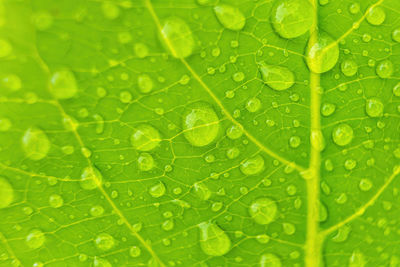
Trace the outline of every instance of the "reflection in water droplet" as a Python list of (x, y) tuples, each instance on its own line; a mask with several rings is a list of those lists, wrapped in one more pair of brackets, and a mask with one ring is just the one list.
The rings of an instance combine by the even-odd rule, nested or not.
[(10, 90), (15, 91), (21, 89), (22, 85), (21, 79), (16, 75), (14, 74), (9, 74), (2, 76), (0, 82), (1, 87), (4, 87)]
[(153, 82), (149, 75), (145, 74), (142, 74), (138, 76), (138, 87), (141, 93), (148, 93), (152, 91), (153, 87)]
[(345, 59), (341, 64), (341, 70), (344, 75), (348, 77), (350, 77), (356, 74), (358, 70), (358, 66), (356, 62), (354, 60), (350, 59)]
[(61, 70), (52, 74), (50, 81), (49, 91), (55, 98), (60, 99), (66, 99), (71, 98), (76, 95), (76, 94), (78, 90), (76, 79), (74, 74), (69, 70)]
[(102, 176), (99, 170), (95, 167), (85, 167), (81, 175), (80, 185), (82, 189), (87, 190), (92, 190), (96, 188), (102, 184)]
[(165, 185), (161, 181), (159, 182), (151, 187), (150, 186), (149, 193), (152, 197), (157, 198), (161, 197), (165, 195), (166, 189)]
[(295, 38), (300, 36), (309, 31), (314, 21), (314, 9), (310, 2), (306, 0), (280, 0), (276, 2), (271, 13), (271, 21), (275, 30), (281, 37), (286, 38)]
[(383, 8), (379, 6), (375, 6), (377, 7), (370, 8), (368, 11), (366, 18), (368, 22), (372, 25), (381, 25), (384, 21), (386, 17), (386, 14)]
[(366, 101), (366, 105), (365, 108), (367, 115), (374, 118), (375, 117), (381, 117), (383, 114), (384, 106), (382, 102), (379, 99), (375, 98), (371, 98)]
[(64, 204), (64, 200), (63, 199), (60, 195), (56, 194), (52, 194), (49, 198), (49, 202), (50, 206), (54, 208), (58, 208), (62, 206)]
[(97, 236), (95, 240), (94, 240), (96, 247), (102, 250), (109, 250), (115, 245), (115, 241), (113, 237), (110, 235), (106, 233), (102, 233), (98, 235)]
[(154, 162), (154, 160), (151, 154), (147, 153), (141, 153), (138, 158), (138, 164), (139, 170), (144, 171), (149, 171), (153, 169), (155, 165)]
[(211, 193), (212, 194), (210, 190), (204, 183), (200, 182), (194, 184), (194, 191), (198, 197), (202, 200), (207, 200), (211, 197)]
[(337, 233), (331, 240), (337, 243), (338, 243), (346, 241), (351, 231), (351, 227), (346, 225), (342, 225), (344, 226), (339, 227)]
[(257, 199), (253, 202), (251, 204), (249, 208), (249, 213), (250, 215), (256, 223), (264, 225), (268, 224), (274, 221), (277, 215), (278, 208), (276, 202), (269, 198), (264, 198), (266, 197)]
[(280, 258), (274, 254), (270, 253), (265, 253), (267, 254), (262, 254), (262, 255), (260, 259), (260, 267), (281, 267), (282, 265)]
[(295, 226), (291, 223), (283, 223), (283, 229), (284, 233), (288, 235), (292, 235), (294, 234), (296, 230)]
[(246, 175), (254, 175), (260, 173), (264, 168), (264, 159), (261, 155), (257, 155), (253, 157), (246, 160), (241, 163), (240, 168), (241, 172)]
[(354, 135), (353, 133), (353, 129), (347, 124), (343, 123), (335, 127), (332, 132), (332, 136), (333, 140), (337, 145), (342, 146), (348, 145), (352, 140)]
[(94, 257), (93, 266), (96, 267), (112, 267), (112, 264), (107, 260), (103, 258), (101, 258), (97, 256)]
[(220, 23), (226, 28), (234, 31), (238, 31), (242, 29), (245, 26), (246, 20), (242, 12), (237, 8), (233, 6), (225, 4), (221, 4), (214, 7), (214, 11)]
[(285, 67), (272, 65), (269, 65), (263, 62), (259, 63), (259, 68), (263, 80), (267, 85), (273, 89), (278, 91), (285, 90), (293, 86), (294, 82), (294, 75), (292, 71)]
[(164, 23), (162, 27), (161, 33), (162, 39), (163, 44), (165, 44), (167, 48), (175, 58), (186, 58), (192, 54), (195, 46), (194, 38), (191, 30), (185, 21), (179, 18), (175, 17), (169, 17)]
[(200, 246), (204, 253), (211, 256), (221, 256), (229, 252), (231, 245), (231, 241), (228, 236), (219, 226), (214, 223), (208, 222), (203, 222), (198, 225), (200, 232)]
[(391, 77), (393, 73), (393, 65), (392, 61), (388, 60), (384, 60), (380, 62), (379, 62), (376, 67), (376, 72), (379, 77), (383, 79)]
[(35, 229), (34, 229), (27, 235), (26, 239), (26, 243), (30, 249), (36, 249), (42, 247), (46, 239), (44, 234), (41, 230)]
[(325, 33), (322, 33), (318, 35), (317, 39), (314, 44), (312, 39), (310, 39), (307, 47), (306, 56), (307, 54), (306, 61), (308, 66), (311, 71), (317, 73), (323, 73), (328, 71), (332, 69), (336, 64), (338, 60), (339, 56), (339, 49), (338, 44), (334, 41), (332, 37)]
[(50, 142), (46, 134), (40, 129), (35, 127), (30, 127), (32, 128), (27, 129), (23, 136), (22, 141), (22, 146), (24, 150), (27, 157), (33, 160), (40, 160), (47, 156), (48, 153), (50, 149)]
[(183, 119), (183, 125), (184, 135), (191, 145), (199, 147), (208, 145), (215, 140), (219, 132), (220, 126), (219, 119), (213, 108), (208, 104), (204, 102), (197, 102), (187, 107), (186, 111), (184, 112)]
[(230, 126), (232, 127), (227, 128), (226, 133), (227, 137), (233, 140), (236, 139), (240, 138), (243, 134), (243, 131), (241, 126), (235, 125)]
[(397, 28), (393, 30), (392, 33), (392, 39), (396, 42), (400, 43), (400, 28)]
[(159, 131), (152, 126), (148, 124), (141, 124), (137, 126), (136, 126), (134, 131), (130, 138), (132, 146), (136, 149), (142, 151), (149, 151), (157, 147), (161, 140), (160, 136)]
[(134, 258), (139, 257), (141, 254), (141, 250), (140, 248), (136, 246), (132, 246), (129, 251), (129, 255)]
[(330, 116), (331, 115), (335, 112), (336, 108), (337, 107), (333, 104), (329, 103), (326, 103), (322, 104), (321, 110), (321, 114), (326, 117)]
[(0, 209), (4, 208), (10, 205), (12, 202), (14, 198), (14, 190), (13, 188), (6, 178), (0, 176)]

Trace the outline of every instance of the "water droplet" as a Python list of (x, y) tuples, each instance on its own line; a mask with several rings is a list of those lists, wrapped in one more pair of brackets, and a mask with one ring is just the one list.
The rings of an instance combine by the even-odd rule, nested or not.
[(166, 231), (169, 231), (173, 229), (174, 227), (174, 221), (171, 219), (164, 221), (161, 226), (162, 229)]
[(294, 234), (296, 230), (295, 226), (291, 223), (283, 223), (283, 230), (286, 235), (292, 235)]
[(53, 18), (50, 13), (43, 11), (35, 14), (34, 15), (32, 19), (33, 23), (37, 29), (43, 31), (49, 29), (53, 23)]
[(233, 148), (229, 148), (226, 152), (226, 154), (227, 158), (232, 159), (234, 159), (238, 157), (240, 153), (240, 150), (236, 147), (231, 147)]
[(393, 30), (392, 33), (392, 39), (396, 42), (400, 43), (400, 28), (397, 28)]
[(321, 131), (319, 130), (312, 130), (311, 133), (310, 141), (313, 148), (319, 151), (320, 151), (324, 150), (325, 146), (325, 139)]
[(306, 56), (306, 61), (309, 68), (312, 72), (319, 73), (323, 73), (328, 71), (332, 69), (336, 64), (338, 60), (339, 56), (339, 49), (338, 45), (327, 33), (322, 33), (318, 35), (317, 39), (314, 43), (312, 39), (310, 39), (308, 45), (306, 53), (307, 57)]
[(356, 166), (357, 165), (357, 161), (353, 159), (347, 159), (344, 164), (345, 169), (350, 170), (354, 169)]
[(219, 132), (220, 126), (218, 117), (213, 108), (208, 104), (204, 102), (199, 102), (189, 105), (183, 115), (183, 125), (184, 135), (191, 145), (199, 147), (208, 145), (215, 140)]
[(320, 201), (319, 210), (319, 222), (323, 222), (327, 220), (328, 216), (328, 211), (325, 205), (321, 202)]
[(361, 191), (368, 191), (372, 188), (373, 184), (372, 183), (369, 179), (365, 178), (363, 178), (360, 180), (359, 187)]
[(348, 77), (350, 77), (356, 74), (358, 70), (358, 66), (356, 62), (354, 60), (350, 59), (345, 59), (341, 64), (341, 70), (344, 75)]
[(134, 46), (134, 51), (137, 57), (140, 58), (144, 58), (148, 56), (149, 52), (148, 48), (145, 44), (141, 43), (136, 43)]
[(226, 132), (227, 137), (233, 140), (240, 138), (243, 134), (243, 130), (241, 126), (237, 125), (233, 125), (227, 129)]
[(149, 75), (145, 74), (142, 74), (138, 76), (138, 87), (141, 93), (148, 93), (152, 91), (153, 87), (153, 82)]
[(294, 84), (294, 79), (295, 81), (294, 75), (292, 71), (285, 67), (272, 65), (267, 65), (266, 63), (262, 62), (263, 63), (259, 63), (259, 68), (263, 80), (267, 85), (273, 89), (278, 91), (285, 90), (289, 88)]
[(210, 190), (204, 183), (200, 182), (194, 184), (194, 191), (198, 197), (202, 200), (208, 200), (211, 196), (212, 192)]
[(99, 205), (96, 205), (92, 207), (89, 212), (90, 212), (90, 215), (94, 217), (100, 216), (104, 214), (104, 209), (103, 207)]
[(332, 132), (332, 136), (333, 140), (337, 145), (342, 146), (348, 145), (352, 140), (354, 135), (352, 127), (347, 124), (343, 123), (335, 127)]
[(359, 3), (352, 3), (349, 7), (349, 12), (352, 14), (356, 14), (360, 11), (360, 7)]
[[(232, 75), (232, 79), (236, 82), (240, 82), (244, 80), (245, 76), (243, 72), (237, 72)], [(234, 95), (234, 91), (230, 91), (233, 93)], [(231, 98), (233, 97), (229, 97), (227, 98)]]
[(35, 229), (34, 229), (27, 235), (26, 239), (26, 243), (30, 249), (36, 249), (42, 247), (46, 239), (44, 234), (41, 230)]
[(397, 83), (393, 88), (393, 95), (397, 97), (400, 97), (400, 83)]
[(165, 185), (161, 181), (159, 182), (151, 187), (150, 186), (149, 193), (152, 197), (157, 198), (161, 197), (165, 195), (166, 189)]
[(148, 151), (152, 150), (158, 146), (161, 140), (160, 137), (159, 131), (152, 126), (148, 124), (141, 124), (137, 126), (136, 126), (134, 131), (130, 139), (132, 146), (136, 149), (142, 151)]
[(49, 198), (49, 202), (50, 206), (54, 208), (58, 208), (62, 206), (64, 204), (64, 200), (63, 199), (60, 195), (56, 194), (52, 194)]
[(102, 185), (102, 176), (99, 170), (95, 167), (85, 167), (81, 175), (80, 184), (81, 188), (85, 190), (92, 190)]
[(271, 21), (275, 30), (281, 37), (286, 38), (295, 38), (300, 36), (309, 31), (314, 21), (314, 9), (310, 2), (306, 0), (278, 0), (274, 6), (271, 13)]
[(208, 222), (203, 222), (198, 225), (200, 232), (200, 246), (204, 253), (211, 256), (221, 256), (229, 252), (231, 245), (231, 241), (228, 236), (219, 226), (214, 223)]
[(141, 171), (149, 171), (153, 169), (155, 165), (154, 162), (154, 160), (151, 154), (147, 153), (141, 153), (138, 158), (138, 166)]
[(376, 67), (376, 72), (379, 77), (383, 79), (391, 77), (393, 73), (393, 65), (392, 61), (388, 60), (384, 60), (380, 62), (379, 62)]
[(330, 116), (331, 115), (335, 112), (336, 108), (337, 107), (333, 104), (329, 103), (326, 103), (322, 104), (321, 110), (321, 114), (326, 117)]
[(335, 200), (338, 204), (342, 204), (346, 203), (348, 199), (347, 194), (343, 193), (341, 193)]
[(365, 110), (368, 116), (375, 118), (376, 117), (381, 117), (383, 114), (384, 105), (383, 104), (379, 99), (375, 98), (370, 98), (372, 99), (368, 99), (366, 102)]
[(60, 99), (66, 99), (71, 98), (76, 95), (76, 94), (78, 90), (76, 79), (74, 74), (69, 70), (61, 70), (52, 74), (50, 81), (50, 85), (49, 88), (50, 92), (55, 98)]
[(260, 173), (264, 168), (264, 159), (261, 155), (257, 155), (253, 157), (246, 160), (241, 163), (240, 168), (241, 172), (246, 175), (254, 175)]
[(346, 225), (342, 225), (344, 226), (339, 227), (337, 233), (331, 240), (337, 243), (338, 243), (346, 241), (351, 231), (351, 227)]
[(383, 8), (378, 6), (376, 6), (369, 9), (366, 17), (367, 21), (372, 25), (381, 25), (384, 21), (386, 17), (386, 14)]
[(282, 267), (282, 264), (280, 258), (274, 254), (270, 253), (265, 253), (267, 254), (262, 254), (260, 260), (260, 267)]
[(0, 58), (6, 57), (10, 55), (13, 49), (11, 44), (7, 41), (3, 39), (0, 39)]
[(358, 250), (355, 250), (350, 257), (348, 267), (364, 267), (366, 263), (366, 261), (363, 254)]
[(301, 140), (299, 136), (292, 136), (291, 138), (290, 136), (289, 143), (290, 147), (295, 148), (299, 147), (301, 143)]
[(163, 42), (171, 53), (175, 58), (186, 58), (192, 54), (195, 46), (194, 38), (191, 30), (185, 21), (179, 18), (175, 17), (169, 17), (165, 22), (162, 27), (161, 33)]
[(260, 99), (256, 98), (251, 98), (246, 104), (246, 109), (250, 112), (254, 112), (258, 111), (261, 107), (261, 103)]
[(110, 235), (106, 233), (102, 233), (98, 235), (97, 236), (95, 240), (94, 240), (96, 247), (100, 249), (101, 250), (105, 250), (103, 251), (109, 250), (114, 247), (115, 243), (115, 242), (114, 238)]
[(14, 190), (10, 183), (9, 184), (8, 180), (0, 176), (0, 209), (4, 208), (10, 205), (12, 202), (14, 198)]
[(32, 128), (27, 129), (22, 138), (22, 146), (24, 150), (27, 157), (33, 160), (40, 160), (44, 158), (48, 154), (51, 145), (49, 140), (46, 134), (40, 129), (35, 127), (30, 127)]
[(101, 258), (97, 256), (94, 257), (93, 266), (96, 267), (112, 267), (112, 264), (107, 260), (103, 258)]
[(214, 7), (214, 11), (216, 15), (219, 22), (226, 28), (234, 31), (238, 31), (242, 29), (245, 26), (246, 20), (242, 12), (236, 7), (230, 5), (224, 4), (220, 4)]
[(0, 82), (1, 86), (10, 90), (15, 91), (21, 89), (22, 85), (21, 79), (16, 75), (14, 74), (8, 74), (3, 76), (2, 75)]
[(139, 257), (141, 254), (141, 249), (137, 246), (132, 246), (129, 251), (129, 255), (134, 258)]
[(197, 3), (200, 5), (205, 6), (209, 6), (217, 4), (219, 0), (197, 0)]
[(132, 99), (132, 94), (128, 91), (123, 91), (120, 93), (120, 97), (119, 98), (122, 103), (130, 103)]
[(277, 205), (275, 201), (269, 198), (259, 198), (252, 202), (249, 208), (249, 213), (256, 223), (264, 225), (268, 224), (274, 221), (276, 217), (278, 208), (277, 209)]

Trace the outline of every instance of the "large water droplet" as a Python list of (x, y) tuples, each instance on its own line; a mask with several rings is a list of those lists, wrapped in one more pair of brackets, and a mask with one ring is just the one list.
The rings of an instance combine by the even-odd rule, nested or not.
[(184, 135), (191, 145), (199, 147), (205, 146), (213, 142), (217, 136), (219, 132), (220, 126), (219, 119), (213, 108), (205, 102), (197, 102), (187, 107), (186, 111), (184, 112), (183, 119), (183, 125)]
[(383, 114), (384, 106), (382, 102), (379, 99), (375, 98), (370, 98), (372, 99), (368, 99), (366, 102), (365, 110), (368, 116), (373, 117), (381, 117)]
[(191, 30), (185, 21), (179, 18), (175, 17), (169, 17), (164, 23), (162, 27), (161, 33), (163, 42), (174, 57), (179, 58), (186, 58), (192, 54), (195, 46), (194, 38)]
[(350, 257), (348, 267), (364, 267), (366, 263), (365, 257), (364, 256), (359, 250), (355, 250)]
[(148, 93), (152, 91), (153, 87), (153, 82), (149, 75), (145, 74), (142, 74), (138, 76), (138, 87), (141, 93)]
[(300, 36), (309, 31), (314, 21), (314, 9), (310, 2), (306, 0), (280, 0), (276, 2), (271, 13), (271, 20), (274, 28), (277, 33), (281, 36), (285, 38), (294, 38)]
[(113, 237), (110, 235), (106, 233), (102, 233), (98, 235), (97, 236), (95, 240), (94, 240), (96, 247), (104, 251), (109, 250), (115, 245), (115, 241)]
[(141, 171), (149, 171), (153, 169), (155, 165), (154, 162), (154, 160), (151, 154), (147, 153), (141, 153), (138, 158), (138, 166)]
[(352, 127), (347, 124), (343, 123), (335, 127), (332, 132), (332, 136), (333, 140), (337, 145), (342, 146), (348, 145), (352, 140), (354, 135)]
[(92, 190), (102, 185), (102, 175), (99, 170), (95, 167), (85, 167), (81, 175), (80, 184), (81, 188), (87, 190)]
[(360, 190), (363, 191), (368, 191), (372, 188), (373, 184), (372, 184), (371, 180), (370, 180), (366, 178), (362, 178), (360, 181), (359, 186)]
[(369, 9), (366, 17), (367, 21), (372, 25), (381, 25), (384, 21), (386, 17), (386, 14), (383, 8), (378, 6), (377, 6)]
[(339, 56), (339, 48), (337, 43), (329, 35), (325, 33), (320, 33), (314, 43), (311, 38), (309, 41), (306, 53), (307, 57), (306, 56), (306, 61), (309, 68), (312, 72), (319, 73), (323, 73), (328, 71), (332, 69), (336, 64), (338, 60)]
[(391, 77), (393, 73), (393, 65), (392, 61), (388, 60), (384, 60), (380, 62), (379, 62), (376, 67), (376, 72), (379, 77), (384, 79), (387, 78)]
[(200, 232), (200, 246), (204, 253), (211, 256), (221, 256), (225, 254), (230, 251), (231, 245), (231, 241), (226, 233), (219, 226), (214, 223), (210, 222), (203, 222), (198, 225)]
[(14, 198), (14, 190), (10, 183), (9, 184), (8, 180), (2, 177), (0, 177), (0, 209), (9, 206), (12, 202)]
[(260, 267), (281, 267), (282, 265), (280, 258), (274, 254), (270, 253), (265, 253), (267, 254), (262, 254), (262, 255), (260, 259)]
[(35, 229), (34, 229), (27, 235), (26, 239), (26, 243), (30, 248), (35, 249), (39, 248), (44, 245), (45, 239), (46, 239), (44, 234), (41, 230)]
[(254, 175), (260, 173), (264, 168), (264, 159), (261, 155), (257, 155), (253, 157), (246, 160), (241, 163), (240, 168), (241, 172), (246, 175)]
[(320, 151), (324, 150), (325, 146), (325, 139), (322, 133), (322, 131), (318, 130), (312, 130), (311, 132), (311, 136), (310, 140), (312, 147), (319, 151)]
[(354, 60), (350, 59), (345, 59), (341, 64), (341, 70), (344, 75), (348, 77), (350, 77), (356, 74), (358, 70), (358, 66), (356, 62)]
[(78, 89), (76, 80), (74, 74), (69, 70), (61, 70), (52, 74), (50, 81), (50, 84), (49, 89), (51, 93), (55, 98), (60, 99), (67, 99), (73, 97), (77, 93)]
[(243, 134), (243, 130), (241, 126), (237, 125), (232, 125), (231, 127), (227, 128), (226, 133), (227, 137), (233, 140), (240, 138)]
[(26, 155), (29, 159), (36, 160), (40, 160), (44, 158), (48, 153), (50, 149), (50, 142), (46, 134), (40, 129), (35, 127), (30, 127), (32, 128), (27, 129), (22, 138), (22, 146)]
[(204, 183), (200, 182), (194, 184), (194, 191), (198, 197), (202, 200), (208, 200), (211, 196), (212, 192), (210, 190)]
[(346, 241), (351, 231), (351, 227), (347, 225), (342, 225), (344, 226), (339, 227), (337, 233), (331, 240), (338, 243)]
[(249, 213), (256, 223), (264, 225), (268, 224), (274, 221), (276, 217), (278, 208), (277, 209), (277, 205), (275, 201), (269, 198), (259, 198), (252, 202), (249, 208)]
[(137, 126), (136, 126), (134, 131), (130, 139), (132, 146), (136, 149), (142, 151), (149, 151), (157, 147), (161, 140), (160, 136), (159, 131), (152, 126), (148, 124), (141, 124)]
[(152, 197), (157, 198), (164, 196), (166, 191), (166, 188), (163, 182), (159, 181), (161, 182), (159, 182), (151, 187), (150, 186), (149, 193)]
[(226, 28), (234, 31), (238, 31), (242, 29), (245, 25), (246, 20), (242, 12), (236, 7), (229, 5), (225, 4), (221, 4), (214, 7), (214, 11), (220, 23)]
[(330, 103), (326, 103), (322, 104), (321, 110), (321, 114), (326, 117), (330, 116), (331, 115), (335, 112), (336, 108), (336, 106), (334, 104)]
[(292, 71), (285, 67), (272, 65), (269, 65), (263, 62), (261, 62), (260, 64), (259, 62), (259, 67), (263, 81), (270, 87), (275, 90), (282, 91), (280, 90), (285, 90), (291, 87), (294, 83), (294, 75)]
[(58, 208), (62, 206), (64, 202), (63, 198), (60, 195), (56, 194), (52, 194), (49, 198), (49, 202), (50, 206), (54, 208)]

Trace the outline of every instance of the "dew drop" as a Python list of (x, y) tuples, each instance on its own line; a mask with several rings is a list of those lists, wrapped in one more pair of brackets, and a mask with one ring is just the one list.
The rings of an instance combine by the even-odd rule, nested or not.
[(254, 97), (249, 100), (248, 101), (246, 104), (246, 108), (248, 111), (253, 113), (257, 111), (261, 108), (261, 103), (260, 99)]
[(184, 113), (182, 122), (185, 137), (191, 145), (198, 147), (206, 146), (213, 142), (216, 138), (219, 132), (220, 126), (219, 119), (213, 108), (208, 104), (204, 102), (198, 102), (188, 106)]
[(359, 3), (352, 3), (349, 7), (349, 12), (352, 14), (356, 14), (360, 11), (360, 7)]
[(34, 229), (27, 235), (26, 239), (26, 243), (30, 249), (36, 249), (42, 247), (46, 239), (44, 234), (41, 230), (35, 229)]
[(144, 152), (146, 153), (141, 153), (138, 158), (138, 164), (139, 170), (144, 171), (149, 171), (153, 169), (155, 165), (154, 162), (154, 160), (151, 154)]
[(3, 177), (0, 176), (0, 209), (7, 207), (13, 202), (14, 196), (14, 190), (10, 183), (9, 184), (8, 180)]
[(241, 126), (237, 125), (233, 125), (227, 129), (226, 132), (227, 137), (233, 140), (240, 138), (243, 134), (243, 130)]
[(386, 17), (386, 14), (383, 8), (378, 6), (379, 7), (373, 7), (369, 9), (366, 17), (367, 21), (372, 25), (381, 25), (384, 21)]
[(78, 90), (76, 79), (74, 74), (69, 70), (64, 69), (53, 73), (50, 80), (50, 84), (49, 88), (50, 92), (55, 98), (60, 99), (67, 99), (71, 98), (75, 96)]
[(212, 193), (208, 187), (203, 183), (201, 182), (199, 182), (194, 184), (194, 191), (195, 193), (200, 199), (204, 201), (209, 199), (210, 198)]
[(32, 21), (33, 19), (33, 23), (37, 29), (43, 31), (49, 29), (53, 23), (53, 18), (50, 13), (43, 11), (33, 15)]
[(171, 231), (174, 227), (174, 221), (171, 219), (164, 221), (161, 226), (162, 229), (166, 231)]
[(151, 92), (153, 88), (153, 81), (150, 77), (150, 76), (146, 74), (142, 74), (138, 76), (138, 81), (137, 79), (138, 85), (138, 87), (140, 92), (145, 94)]
[(341, 70), (344, 75), (348, 77), (350, 77), (356, 74), (358, 70), (358, 66), (356, 62), (354, 60), (350, 59), (345, 59), (341, 64)]
[(135, 53), (138, 58), (144, 58), (148, 56), (149, 52), (148, 48), (145, 44), (141, 43), (136, 43), (133, 48)]
[(129, 255), (134, 258), (139, 257), (141, 254), (141, 249), (137, 246), (132, 246), (129, 251)]
[(110, 20), (113, 20), (119, 17), (120, 13), (119, 7), (112, 2), (102, 2), (101, 8), (103, 13), (104, 17)]
[(283, 230), (286, 235), (292, 235), (294, 234), (296, 230), (295, 226), (291, 223), (283, 223)]
[(368, 116), (375, 118), (377, 117), (381, 117), (383, 114), (384, 106), (382, 102), (379, 99), (375, 98), (370, 98), (372, 99), (368, 99), (366, 102), (365, 110)]
[(393, 95), (397, 97), (400, 97), (400, 83), (397, 83), (393, 88)]
[(293, 72), (287, 68), (285, 67), (273, 65), (269, 65), (263, 62), (262, 62), (260, 63), (259, 64), (259, 70), (260, 70), (263, 81), (270, 87), (275, 90), (280, 91), (285, 90), (293, 86), (295, 78)]
[(128, 91), (122, 91), (119, 96), (120, 101), (123, 103), (130, 103), (132, 100), (132, 94)]
[(114, 247), (115, 243), (115, 242), (114, 238), (110, 235), (106, 233), (102, 233), (98, 235), (97, 236), (95, 240), (94, 240), (96, 247), (100, 249), (101, 250), (105, 250), (103, 251), (109, 250)]
[(383, 79), (391, 77), (393, 73), (393, 65), (392, 61), (388, 60), (384, 60), (380, 62), (379, 62), (376, 67), (376, 73), (379, 77)]
[(366, 261), (363, 254), (358, 250), (354, 250), (352, 254), (349, 259), (349, 262), (348, 267), (364, 267), (366, 265)]
[(333, 104), (329, 103), (326, 103), (322, 104), (321, 110), (321, 114), (326, 117), (330, 116), (331, 115), (335, 112), (336, 108), (337, 107)]
[(214, 10), (215, 14), (219, 22), (226, 28), (230, 30), (237, 31), (241, 30), (245, 26), (246, 20), (242, 12), (236, 7), (230, 5), (224, 4), (220, 4), (216, 6), (215, 5)]
[(134, 131), (130, 139), (132, 146), (136, 149), (140, 151), (148, 151), (152, 150), (158, 146), (161, 140), (160, 136), (159, 131), (152, 126), (148, 124), (138, 124), (140, 125), (136, 126)]
[(280, 258), (274, 254), (270, 253), (265, 253), (267, 254), (262, 254), (260, 260), (259, 265), (260, 263), (260, 267), (282, 267), (282, 264)]
[(319, 210), (319, 222), (323, 222), (327, 220), (328, 216), (328, 211), (325, 205), (321, 202), (320, 201)]
[(269, 224), (275, 220), (276, 219), (277, 211), (278, 210), (277, 205), (275, 201), (269, 198), (259, 198), (254, 201), (253, 201), (249, 207), (249, 213), (250, 215), (256, 223), (263, 225)]
[(48, 153), (50, 149), (50, 142), (46, 134), (41, 129), (34, 127), (30, 127), (32, 128), (27, 129), (24, 134), (22, 138), (22, 146), (27, 157), (32, 160), (40, 160), (47, 156)]
[(96, 217), (100, 216), (104, 214), (104, 209), (103, 207), (99, 205), (97, 205), (93, 206), (90, 210), (90, 212), (89, 210), (91, 216)]
[(163, 182), (159, 181), (161, 182), (159, 182), (151, 187), (150, 186), (149, 193), (150, 195), (155, 198), (159, 198), (165, 195), (166, 191), (166, 188)]
[(17, 90), (21, 89), (22, 85), (21, 79), (16, 75), (14, 74), (8, 74), (6, 75), (1, 77), (0, 84), (3, 87), (13, 91), (17, 91)]
[(240, 164), (240, 169), (243, 174), (248, 175), (254, 175), (260, 173), (264, 168), (264, 159), (261, 155), (257, 155), (244, 161)]
[(63, 199), (60, 195), (56, 194), (52, 194), (49, 198), (49, 202), (50, 206), (54, 208), (58, 208), (62, 206), (64, 204), (64, 200)]
[(210, 256), (220, 256), (224, 255), (230, 251), (231, 247), (231, 241), (227, 234), (220, 227), (214, 223), (210, 222), (203, 222), (198, 225), (200, 232), (200, 246), (204, 253)]
[(191, 30), (185, 21), (177, 17), (169, 17), (164, 23), (161, 30), (162, 41), (170, 52), (175, 58), (186, 58), (192, 54), (195, 46), (194, 38)]
[(281, 37), (286, 38), (295, 38), (300, 36), (309, 31), (314, 21), (314, 9), (310, 2), (306, 0), (278, 0), (274, 6), (271, 13), (271, 21), (275, 30)]
[(338, 45), (327, 33), (322, 33), (318, 35), (316, 42), (311, 39), (309, 41), (306, 53), (307, 57), (306, 56), (306, 61), (309, 68), (312, 72), (319, 73), (323, 73), (328, 71), (332, 69), (336, 64), (338, 60), (339, 56), (339, 49)]
[(102, 184), (102, 176), (99, 170), (95, 167), (85, 167), (81, 175), (80, 184), (81, 188), (85, 190), (92, 190), (96, 188)]
[(289, 143), (290, 147), (295, 148), (299, 147), (301, 143), (301, 140), (299, 136), (292, 136), (291, 138), (290, 136)]
[(337, 242), (335, 243), (340, 243), (346, 241), (351, 231), (351, 227), (346, 225), (342, 225), (344, 226), (339, 227), (337, 233), (332, 239), (332, 241)]
[(332, 136), (333, 140), (337, 145), (342, 146), (348, 145), (352, 140), (354, 135), (353, 130), (348, 124), (343, 123), (335, 127), (332, 132)]
[(311, 133), (310, 141), (313, 148), (319, 151), (320, 151), (324, 150), (325, 146), (325, 139), (321, 131), (319, 130), (312, 130)]
[(373, 184), (372, 183), (369, 179), (365, 178), (363, 178), (360, 180), (359, 187), (361, 191), (368, 191), (372, 188)]
[(107, 260), (103, 258), (101, 258), (97, 256), (94, 257), (93, 266), (96, 267), (112, 267), (112, 264)]
[(392, 33), (392, 38), (395, 42), (400, 43), (400, 28), (397, 28), (393, 30)]
[(240, 150), (236, 147), (231, 147), (233, 148), (229, 148), (226, 152), (226, 154), (227, 158), (232, 159), (234, 159), (238, 157), (240, 153)]

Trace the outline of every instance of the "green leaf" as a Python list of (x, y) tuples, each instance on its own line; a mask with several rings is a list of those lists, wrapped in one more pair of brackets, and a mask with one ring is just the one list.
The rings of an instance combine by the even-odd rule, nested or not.
[(396, 0), (125, 0), (99, 1), (72, 0), (1, 0), (0, 8), (0, 266), (274, 266), (359, 266), (400, 266), (399, 226), (400, 174), (400, 2)]

